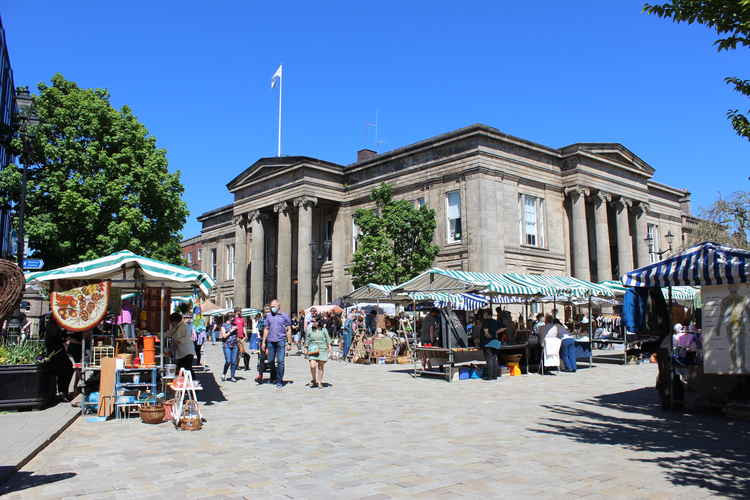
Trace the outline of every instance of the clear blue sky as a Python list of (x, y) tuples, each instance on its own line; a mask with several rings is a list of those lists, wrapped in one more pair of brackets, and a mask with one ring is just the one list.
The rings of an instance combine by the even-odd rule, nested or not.
[(621, 142), (656, 168), (655, 180), (692, 191), (694, 209), (710, 204), (718, 194), (750, 188), (746, 162), (750, 143), (734, 134), (724, 115), (728, 108), (748, 109), (750, 103), (724, 85), (723, 76), (750, 78), (747, 50), (717, 53), (712, 44), (714, 34), (702, 26), (679, 25), (641, 13), (642, 1), (430, 2), (405, 1), (351, 2), (150, 1), (146, 2), (0, 0), (17, 85), (35, 85), (58, 72), (82, 86), (109, 88), (116, 107), (127, 103), (167, 151), (171, 170), (180, 170), (191, 215), (183, 233), (186, 237), (199, 233), (196, 215), (232, 201), (224, 185), (259, 157), (276, 154), (276, 92), (270, 89), (270, 77), (282, 61), (285, 69), (284, 154), (307, 155), (345, 164), (354, 161), (356, 149), (374, 146), (373, 129), (366, 126), (380, 110), (380, 151), (392, 149), (476, 122), (488, 124), (514, 135), (554, 147), (589, 141)]

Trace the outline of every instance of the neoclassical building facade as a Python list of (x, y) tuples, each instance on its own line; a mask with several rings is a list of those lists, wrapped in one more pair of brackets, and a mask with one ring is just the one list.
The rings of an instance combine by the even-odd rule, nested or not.
[(298, 310), (311, 304), (332, 302), (352, 291), (349, 269), (357, 242), (357, 228), (352, 216), (358, 208), (372, 206), (368, 194), (383, 181), (392, 185), (395, 197), (435, 209), (437, 224), (434, 240), (440, 248), (434, 266), (471, 271), (540, 273), (577, 276), (594, 282), (616, 278), (624, 272), (648, 263), (671, 242), (675, 249), (687, 244), (696, 222), (690, 213), (690, 192), (653, 181), (654, 168), (619, 143), (579, 143), (556, 149), (511, 136), (480, 123), (382, 154), (367, 150), (357, 152), (357, 161), (346, 166), (304, 156), (261, 158), (227, 184), (234, 203), (199, 215), (202, 233), (184, 242), (194, 264), (217, 279), (214, 301), (221, 306), (260, 306), (276, 296), (287, 310)]

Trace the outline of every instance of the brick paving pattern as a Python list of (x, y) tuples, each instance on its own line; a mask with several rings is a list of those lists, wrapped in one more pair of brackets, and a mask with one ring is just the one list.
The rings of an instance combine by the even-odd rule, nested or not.
[(435, 379), (411, 379), (404, 365), (351, 366), (331, 360), (327, 376), (331, 386), (320, 390), (305, 387), (309, 374), (303, 358), (287, 358), (287, 387), (278, 393), (271, 385), (256, 386), (252, 380), (256, 372), (239, 371), (240, 382), (220, 382), (221, 352), (219, 346), (208, 346), (204, 357), (215, 371), (216, 385), (203, 376), (206, 387), (203, 410), (208, 421), (200, 432), (178, 432), (166, 424), (151, 426), (135, 422), (90, 423), (80, 419), (0, 489), (9, 498), (140, 498), (386, 499), (391, 498), (674, 498), (747, 497), (750, 485), (750, 424), (717, 416), (665, 415), (658, 407), (652, 385), (657, 371), (653, 365), (627, 366), (600, 364), (572, 375), (504, 377), (496, 383), (473, 380), (451, 384)]

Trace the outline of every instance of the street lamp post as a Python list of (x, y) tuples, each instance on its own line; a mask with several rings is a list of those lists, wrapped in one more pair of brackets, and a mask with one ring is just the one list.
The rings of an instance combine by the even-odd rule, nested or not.
[[(657, 250), (655, 245), (654, 239), (650, 234), (646, 236), (645, 240), (649, 245), (650, 250), (649, 253), (655, 255), (660, 259), (662, 258), (662, 255), (673, 251), (672, 243), (673, 243), (674, 236), (670, 229), (665, 236), (667, 240), (668, 244), (668, 248), (665, 250)], [(651, 244), (654, 244), (652, 247)]]

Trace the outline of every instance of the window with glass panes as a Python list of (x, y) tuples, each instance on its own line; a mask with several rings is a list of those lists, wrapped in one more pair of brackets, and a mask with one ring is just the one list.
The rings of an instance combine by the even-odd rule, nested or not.
[(649, 258), (651, 263), (655, 263), (660, 259), (657, 253), (658, 249), (659, 236), (658, 225), (649, 223), (647, 226), (647, 232), (648, 244)]
[(522, 193), (519, 197), (521, 244), (524, 245), (538, 247), (544, 247), (544, 228), (543, 219), (544, 207), (542, 198)]
[(226, 245), (226, 279), (230, 280), (234, 279), (235, 273), (235, 248), (234, 244), (229, 244), (231, 245)]
[(461, 198), (459, 191), (451, 191), (446, 193), (446, 211), (447, 233), (447, 239), (448, 243), (458, 242), (462, 240)]

